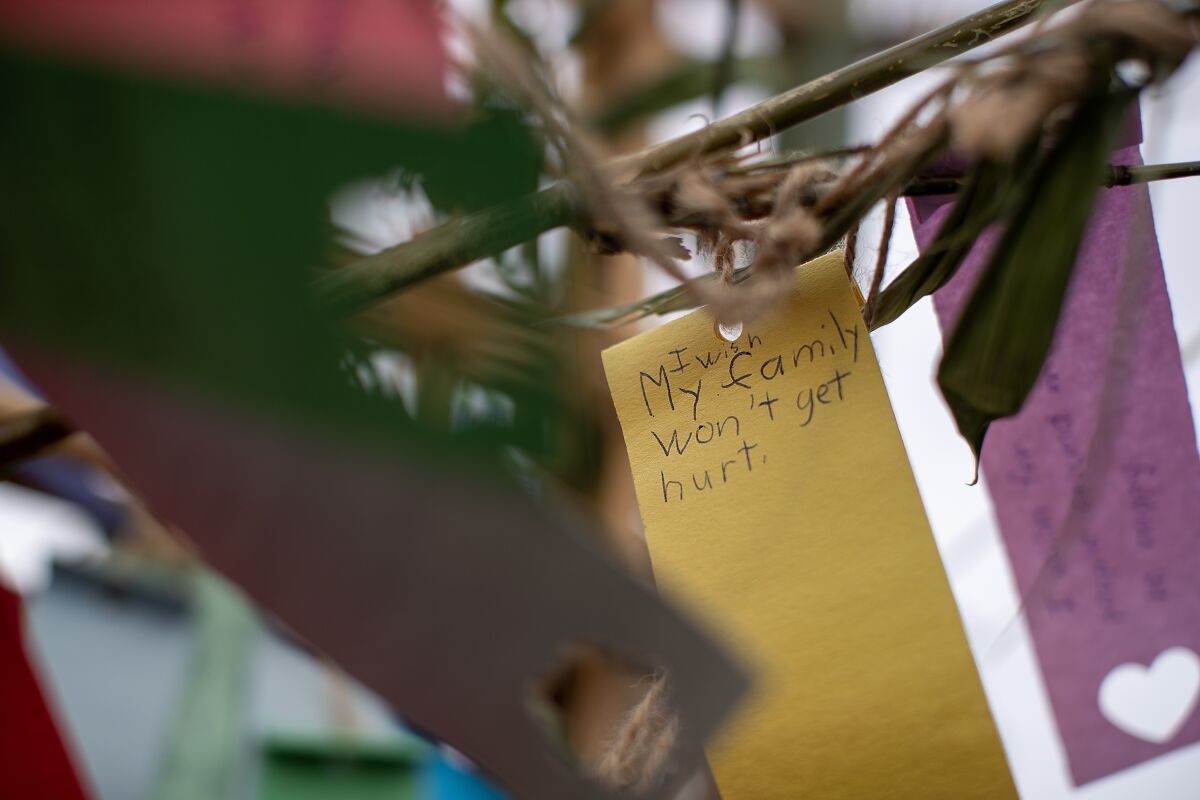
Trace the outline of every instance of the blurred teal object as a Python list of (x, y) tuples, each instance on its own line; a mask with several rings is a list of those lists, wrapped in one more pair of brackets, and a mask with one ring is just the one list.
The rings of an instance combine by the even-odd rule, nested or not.
[(432, 760), (428, 768), (423, 800), (507, 800), (507, 795), (503, 794), (486, 782), (477, 772), (456, 763), (459, 759), (451, 759), (443, 754)]

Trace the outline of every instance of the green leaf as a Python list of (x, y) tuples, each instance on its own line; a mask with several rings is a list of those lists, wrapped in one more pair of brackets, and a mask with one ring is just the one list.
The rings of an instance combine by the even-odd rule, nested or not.
[(938, 383), (961, 431), (979, 460), (985, 434), (992, 421), (1017, 414), (1033, 387), (1049, 351), (1081, 241), (1115, 137), (1126, 122), (1126, 111), (1134, 92), (1100, 92), (1082, 101), (1066, 131), (1041, 161), (1027, 183), (1007, 227), (975, 287), (948, 342), (938, 373)]
[(895, 320), (919, 300), (943, 287), (956, 273), (984, 229), (998, 218), (1005, 198), (1011, 189), (1013, 169), (986, 160), (973, 168), (958, 198), (929, 247), (880, 293), (870, 328), (875, 330)]

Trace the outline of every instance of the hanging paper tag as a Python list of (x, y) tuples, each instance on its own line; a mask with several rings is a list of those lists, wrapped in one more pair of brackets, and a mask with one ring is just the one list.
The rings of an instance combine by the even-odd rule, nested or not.
[[(1020, 414), (991, 426), (981, 464), (1023, 605), (1023, 611), (1074, 782), (1080, 786), (1200, 741), (1200, 547), (1195, 540), (1200, 509), (1200, 457), (1162, 263), (1155, 240), (1149, 193), (1144, 185), (1104, 189), (1082, 245), (1050, 355)], [(984, 234), (954, 279), (934, 297), (943, 330), (951, 329), (994, 243), (995, 231)], [(950, 208), (947, 197), (913, 204), (914, 233), (920, 246), (927, 247)], [(1135, 137), (1133, 145), (1112, 154), (1111, 164), (1141, 164)], [(1105, 386), (1117, 348), (1124, 348), (1118, 379)]]
[(972, 799), (1016, 797), (1006, 763), (899, 435), (872, 348), (838, 252), (798, 268), (799, 287), (776, 311), (729, 344), (715, 337), (709, 315), (699, 311), (605, 351), (605, 370), (624, 432), (658, 585), (691, 608), (737, 648), (758, 674), (754, 694), (709, 750), (724, 799), (897, 797)]

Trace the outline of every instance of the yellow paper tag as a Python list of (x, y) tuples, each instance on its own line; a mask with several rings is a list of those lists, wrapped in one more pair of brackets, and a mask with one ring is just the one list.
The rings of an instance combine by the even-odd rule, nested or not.
[(605, 351), (605, 369), (625, 436), (657, 583), (715, 629), (755, 670), (757, 682), (752, 697), (709, 749), (724, 800), (859, 798), (1015, 798), (1008, 768), (904, 450), (872, 348), (839, 253), (832, 253), (797, 269), (798, 288), (780, 307), (730, 345), (715, 337), (712, 318), (700, 310)]

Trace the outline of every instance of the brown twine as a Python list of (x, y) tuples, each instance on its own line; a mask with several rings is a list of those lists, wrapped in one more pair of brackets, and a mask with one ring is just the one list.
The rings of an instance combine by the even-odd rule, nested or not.
[(863, 311), (864, 318), (869, 325), (874, 316), (875, 310), (882, 285), (895, 222), (898, 196), (894, 193), (888, 195), (886, 202), (884, 222), (879, 245), (876, 262), (866, 304)]
[(857, 256), (857, 247), (860, 225), (856, 222), (845, 235), (844, 254), (846, 271), (849, 278), (852, 282), (856, 280), (855, 275), (855, 268)]
[(999, 160), (1007, 160), (1045, 124), (1054, 112), (1079, 94), (1088, 81), (1091, 70), (1086, 53), (1078, 48), (1044, 53), (1006, 69), (996, 71), (974, 79), (971, 94), (950, 112), (952, 145), (959, 152), (976, 157), (988, 157)]
[(727, 285), (732, 285), (734, 281), (734, 242), (730, 239), (723, 236), (714, 251), (714, 267), (721, 275), (723, 282)]
[[(1055, 118), (1055, 113), (1073, 103), (1096, 78), (1095, 42), (1098, 38), (1124, 40), (1130, 56), (1176, 64), (1182, 61), (1197, 43), (1189, 28), (1197, 16), (1184, 16), (1157, 0), (1128, 0), (1124, 2), (1094, 2), (1084, 7), (1076, 18), (1045, 33), (1007, 47), (993, 56), (992, 64), (1011, 57), (1013, 62), (986, 73), (975, 72), (966, 84), (971, 92), (951, 112), (953, 145), (955, 149), (969, 156), (1007, 159)], [(1047, 43), (1056, 44), (1053, 48), (1038, 47)]]
[(618, 724), (605, 753), (595, 768), (596, 777), (609, 786), (645, 790), (660, 782), (679, 736), (680, 724), (678, 716), (670, 708), (667, 676), (662, 671), (650, 676), (647, 689), (640, 700)]
[(822, 199), (818, 207), (819, 211), (825, 212), (843, 204), (862, 191), (863, 187), (877, 179), (879, 175), (889, 170), (897, 160), (909, 154), (910, 148), (903, 146), (926, 129), (913, 129), (917, 119), (934, 100), (946, 97), (953, 89), (956, 78), (944, 82), (924, 96), (895, 123), (873, 149), (866, 152), (853, 169), (846, 173)]
[(1095, 34), (1126, 37), (1148, 52), (1173, 62), (1181, 62), (1196, 44), (1197, 38), (1191, 24), (1186, 25), (1182, 22), (1196, 23), (1195, 11), (1188, 18), (1170, 8), (1159, 0), (1131, 0), (1127, 2), (1095, 4), (1088, 7), (1076, 24), (1080, 30)]

